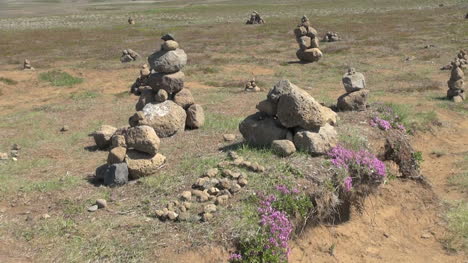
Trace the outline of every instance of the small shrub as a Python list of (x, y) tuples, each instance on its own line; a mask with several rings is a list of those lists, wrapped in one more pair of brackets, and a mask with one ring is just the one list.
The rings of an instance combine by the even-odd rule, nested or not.
[(75, 77), (65, 72), (57, 70), (55, 70), (46, 72), (40, 74), (39, 77), (41, 80), (50, 82), (53, 86), (70, 86), (81, 83), (83, 82), (83, 78), (81, 78)]

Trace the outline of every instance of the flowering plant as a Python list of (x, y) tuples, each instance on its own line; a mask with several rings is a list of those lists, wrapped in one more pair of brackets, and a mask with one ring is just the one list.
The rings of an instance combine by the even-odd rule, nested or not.
[(340, 172), (341, 177), (340, 180), (344, 189), (350, 192), (353, 186), (359, 183), (369, 183), (373, 184), (377, 183), (381, 183), (386, 176), (386, 169), (385, 164), (372, 154), (364, 150), (357, 151), (349, 150), (339, 145), (329, 150), (328, 155), (331, 159), (332, 165), (336, 167)]

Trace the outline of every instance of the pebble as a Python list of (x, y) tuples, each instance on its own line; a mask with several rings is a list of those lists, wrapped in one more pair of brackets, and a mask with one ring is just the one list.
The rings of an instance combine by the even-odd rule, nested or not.
[(223, 137), (225, 141), (234, 141), (236, 139), (236, 135), (232, 134), (224, 134)]
[(183, 205), (188, 211), (191, 207), (193, 205), (189, 202), (184, 202)]
[(41, 219), (47, 219), (51, 217), (50, 215), (46, 213), (46, 214), (41, 215)]
[(178, 216), (178, 214), (172, 211), (170, 211), (167, 213), (167, 217), (171, 220), (176, 220)]
[(62, 132), (64, 132), (69, 131), (69, 126), (68, 125), (64, 125), (60, 130)]
[(14, 157), (19, 157), (19, 153), (18, 150), (11, 150), (10, 153), (11, 156)]
[(421, 236), (421, 238), (426, 239), (428, 239), (432, 237), (432, 235), (428, 233), (423, 233)]
[(192, 193), (189, 191), (186, 191), (182, 192), (181, 196), (182, 200), (189, 201), (192, 199)]
[(11, 147), (11, 150), (15, 150), (19, 151), (21, 149), (21, 145), (20, 147), (19, 145), (15, 143), (15, 145), (14, 143)]
[(203, 221), (207, 222), (209, 221), (214, 217), (213, 214), (209, 213), (204, 213), (202, 217)]
[(98, 205), (93, 205), (87, 208), (88, 212), (94, 212), (98, 210)]
[(97, 199), (96, 202), (96, 206), (97, 204), (98, 208), (102, 209), (100, 208), (106, 208), (107, 206), (107, 201), (104, 199)]
[(247, 185), (248, 183), (247, 179), (243, 178), (239, 178), (238, 183), (241, 187), (243, 187)]
[(16, 162), (18, 159), (15, 157), (13, 157), (12, 160)]
[(6, 153), (1, 152), (0, 155), (0, 160), (8, 160), (8, 154)]
[(209, 213), (216, 212), (217, 210), (216, 205), (214, 204), (208, 204), (204, 206), (204, 211), (205, 213)]
[(218, 175), (219, 170), (216, 168), (210, 168), (212, 169), (208, 169), (205, 173), (204, 175), (208, 177), (214, 177)]

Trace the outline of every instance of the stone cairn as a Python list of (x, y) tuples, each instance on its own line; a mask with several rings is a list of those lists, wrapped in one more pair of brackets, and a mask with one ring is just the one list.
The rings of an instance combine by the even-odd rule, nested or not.
[(27, 59), (25, 59), (23, 65), (23, 70), (35, 70), (33, 66), (32, 68), (31, 62)]
[(258, 12), (254, 11), (253, 11), (251, 15), (249, 20), (246, 21), (246, 24), (264, 24), (265, 22), (263, 18), (262, 18)]
[(122, 51), (122, 55), (120, 59), (121, 62), (124, 63), (132, 62), (137, 60), (140, 56), (139, 54), (131, 49), (126, 49)]
[(270, 147), (281, 156), (287, 156), (293, 153), (298, 149), (302, 151), (306, 151), (312, 155), (319, 155), (324, 154), (337, 144), (337, 134), (333, 126), (336, 122), (337, 118), (337, 114), (329, 108), (321, 105), (309, 94), (305, 91), (299, 88), (287, 80), (280, 80), (269, 92), (266, 99), (257, 104), (256, 108), (260, 111), (249, 116), (239, 124), (239, 129), (246, 142), (252, 145), (262, 147)]
[(256, 85), (255, 79), (252, 79), (250, 80), (246, 83), (244, 91), (249, 92), (258, 92), (262, 90)]
[[(466, 68), (468, 64), (468, 54), (466, 50), (463, 49), (459, 51), (455, 59), (456, 60), (458, 59), (462, 68)], [(452, 68), (452, 62), (440, 68), (442, 70), (451, 70)]]
[(366, 110), (367, 106), (367, 101), (369, 93), (369, 89), (366, 89), (366, 84), (364, 76), (362, 73), (356, 72), (354, 68), (349, 68), (347, 72), (343, 75), (342, 82), (346, 91), (346, 93), (339, 97), (337, 103), (337, 108), (341, 111), (362, 111)]
[(325, 42), (331, 42), (340, 41), (341, 39), (336, 32), (332, 32), (328, 31), (325, 35), (322, 41)]
[(140, 71), (140, 76), (132, 86), (131, 93), (140, 96), (136, 106), (137, 112), (129, 118), (130, 127), (123, 127), (118, 129), (112, 126), (104, 125), (97, 131), (92, 134), (98, 149), (110, 149), (106, 164), (96, 168), (96, 179), (109, 186), (122, 185), (127, 183), (129, 179), (136, 179), (154, 174), (166, 163), (166, 157), (159, 153), (160, 139), (174, 135), (185, 130), (186, 126), (193, 129), (201, 127), (204, 123), (204, 115), (203, 108), (195, 103), (189, 90), (184, 88), (184, 75), (180, 70), (185, 66), (187, 59), (185, 52), (180, 49), (172, 37), (164, 36), (165, 41), (161, 50), (154, 53), (147, 59), (152, 68), (144, 65)]
[(128, 22), (130, 25), (134, 25), (135, 24), (135, 20), (131, 17), (129, 17), (128, 20)]
[(450, 78), (447, 83), (449, 88), (447, 92), (447, 97), (455, 102), (462, 102), (466, 98), (464, 86), (464, 73), (462, 67), (462, 65), (459, 59), (456, 59), (456, 60), (452, 62), (452, 67), (451, 74)]
[(319, 60), (323, 55), (319, 48), (319, 43), (317, 35), (317, 30), (310, 26), (310, 22), (308, 18), (304, 15), (301, 20), (301, 24), (298, 25), (294, 31), (297, 43), (299, 44), (299, 49), (296, 53), (296, 55), (301, 61), (306, 62), (314, 62)]

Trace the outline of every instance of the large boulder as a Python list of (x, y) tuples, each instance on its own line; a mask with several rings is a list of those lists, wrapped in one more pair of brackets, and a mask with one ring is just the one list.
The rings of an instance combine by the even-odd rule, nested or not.
[(274, 103), (278, 103), (279, 99), (282, 95), (288, 94), (294, 90), (298, 88), (298, 87), (293, 84), (288, 80), (280, 80), (280, 81), (276, 83), (272, 89), (270, 89), (269, 94), (268, 92), (267, 98), (270, 102)]
[(185, 88), (186, 89), (183, 89), (174, 96), (174, 99), (173, 99), (176, 104), (180, 106), (186, 110), (187, 109), (192, 105), (194, 104), (194, 99), (189, 89)]
[(172, 101), (168, 100), (162, 103), (154, 104), (150, 103), (145, 106), (141, 112), (138, 112), (130, 118), (129, 122), (131, 126), (146, 125), (152, 127), (155, 131), (158, 137), (163, 138), (171, 136), (175, 134), (180, 131), (184, 131), (186, 120), (186, 113), (184, 109)]
[(265, 113), (270, 116), (276, 116), (277, 110), (277, 105), (268, 100), (263, 100), (256, 105), (256, 108), (261, 112)]
[(125, 161), (128, 167), (129, 175), (130, 179), (136, 179), (154, 174), (164, 164), (166, 160), (165, 156), (161, 154), (151, 155), (133, 150), (129, 150), (125, 159)]
[(349, 93), (347, 93), (339, 97), (337, 102), (337, 106), (340, 111), (362, 111), (366, 110), (367, 106), (367, 101), (369, 93), (369, 90), (365, 89), (362, 90)]
[(186, 126), (189, 128), (193, 129), (197, 129), (203, 126), (205, 121), (205, 118), (204, 111), (201, 105), (197, 104), (193, 104), (187, 109), (186, 114), (187, 112)]
[(136, 111), (141, 111), (144, 107), (146, 104), (151, 103), (155, 101), (155, 93), (151, 87), (147, 86), (143, 87), (141, 87), (139, 88), (140, 94), (139, 99), (135, 107)]
[(153, 69), (157, 72), (166, 73), (174, 73), (181, 70), (185, 66), (187, 62), (187, 56), (183, 49), (178, 49), (169, 51), (163, 50), (157, 51), (148, 57), (148, 62), (152, 69)]
[(298, 150), (307, 152), (312, 155), (317, 155), (326, 154), (332, 147), (336, 146), (338, 138), (336, 131), (332, 125), (326, 124), (326, 125), (317, 129), (310, 131), (305, 130), (299, 131), (295, 134), (294, 139), (294, 144)]
[(320, 60), (320, 59), (323, 55), (319, 48), (311, 48), (309, 49), (303, 50), (301, 49), (297, 50), (296, 55), (298, 58), (300, 60), (304, 62), (315, 62)]
[(155, 155), (158, 151), (160, 144), (160, 140), (155, 131), (152, 127), (144, 125), (140, 126), (136, 126), (128, 129), (125, 138), (127, 147), (135, 149), (135, 150), (150, 154), (151, 155)]
[(104, 176), (104, 185), (111, 186), (117, 186), (126, 184), (128, 181), (129, 174), (127, 164), (125, 163), (118, 163), (110, 165), (109, 165), (106, 170)]
[(308, 130), (323, 126), (328, 123), (331, 124), (335, 124), (337, 116), (332, 110), (318, 103), (312, 96), (302, 89), (296, 87), (293, 91), (281, 96), (278, 103), (277, 116), (282, 125), (288, 128), (300, 127), (304, 129)]
[(150, 75), (147, 81), (148, 85), (150, 86), (156, 91), (160, 89), (164, 89), (167, 93), (171, 94), (176, 93), (183, 89), (185, 76), (183, 72), (179, 71), (175, 73), (165, 74), (167, 73), (155, 73)]
[(262, 113), (258, 112), (254, 114), (249, 116), (243, 121), (239, 125), (239, 130), (243, 136), (246, 141), (250, 144), (257, 146), (269, 146), (275, 140), (280, 140), (285, 139), (288, 132), (288, 130), (280, 125), (277, 121), (270, 117)]
[(356, 72), (355, 73), (354, 69), (350, 69), (348, 72), (343, 75), (342, 82), (346, 91), (348, 93), (361, 90), (366, 88), (366, 84), (364, 75), (362, 73)]
[(117, 128), (107, 125), (102, 125), (98, 130), (92, 133), (92, 135), (96, 144), (99, 149), (104, 149), (108, 148), (111, 144), (111, 139), (114, 133), (116, 132)]

